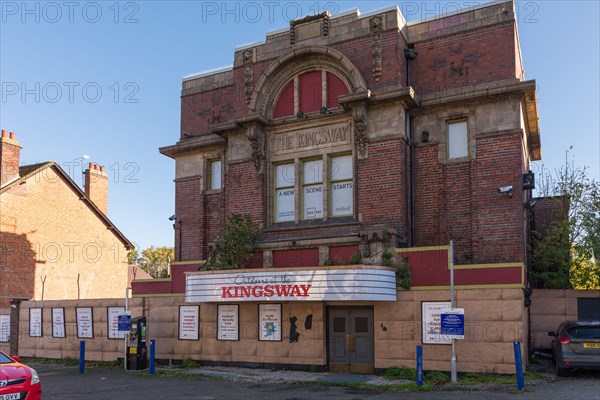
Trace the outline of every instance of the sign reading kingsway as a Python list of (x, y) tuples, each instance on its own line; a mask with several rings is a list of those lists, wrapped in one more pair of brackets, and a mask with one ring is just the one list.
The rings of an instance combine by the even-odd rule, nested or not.
[(324, 301), (343, 300), (396, 301), (396, 283), (394, 271), (383, 269), (327, 269), (278, 272), (198, 273), (189, 273), (186, 278), (186, 302), (230, 302), (253, 301)]

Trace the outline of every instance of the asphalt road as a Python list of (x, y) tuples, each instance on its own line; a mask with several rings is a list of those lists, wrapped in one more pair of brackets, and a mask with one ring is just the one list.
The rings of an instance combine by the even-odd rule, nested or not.
[(87, 368), (85, 374), (79, 375), (77, 368), (52, 365), (34, 366), (40, 374), (43, 387), (43, 399), (48, 400), (104, 400), (127, 399), (208, 399), (223, 400), (229, 399), (310, 400), (325, 400), (340, 399), (349, 400), (372, 399), (382, 400), (393, 399), (450, 399), (471, 400), (484, 398), (488, 400), (521, 399), (535, 399), (600, 400), (600, 374), (590, 373), (580, 374), (539, 385), (526, 387), (527, 391), (523, 393), (515, 393), (510, 388), (470, 391), (435, 391), (415, 393), (384, 392), (318, 384), (274, 383), (270, 384), (238, 381), (201, 376), (150, 376), (144, 372), (127, 371), (112, 369), (97, 369)]

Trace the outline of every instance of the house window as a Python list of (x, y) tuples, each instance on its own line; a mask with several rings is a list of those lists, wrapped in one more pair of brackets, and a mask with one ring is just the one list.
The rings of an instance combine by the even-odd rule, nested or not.
[[(274, 165), (275, 185), (275, 199), (274, 203), (275, 213), (274, 222), (294, 221), (297, 214), (303, 220), (323, 219), (327, 215), (334, 217), (352, 216), (354, 212), (353, 175), (353, 158), (351, 154), (345, 154), (315, 159), (307, 159), (298, 161), (300, 175), (298, 188), (299, 198), (296, 197), (294, 173), (296, 164), (292, 162)], [(296, 204), (299, 204), (299, 210), (295, 210)]]
[(294, 163), (287, 163), (285, 164), (280, 164), (275, 166), (275, 222), (295, 221), (295, 168)]
[(322, 158), (317, 160), (309, 160), (303, 162), (302, 177), (302, 219), (317, 219), (323, 217), (323, 162)]
[(208, 180), (208, 190), (218, 190), (222, 188), (222, 160), (214, 160), (213, 161), (209, 161), (208, 166), (207, 172)]
[(353, 179), (352, 155), (343, 155), (330, 158), (330, 195), (331, 199), (330, 204), (330, 215), (334, 217), (349, 215), (353, 214)]
[(447, 123), (447, 151), (448, 159), (460, 158), (468, 156), (468, 141), (467, 120), (461, 120), (459, 121), (451, 121)]

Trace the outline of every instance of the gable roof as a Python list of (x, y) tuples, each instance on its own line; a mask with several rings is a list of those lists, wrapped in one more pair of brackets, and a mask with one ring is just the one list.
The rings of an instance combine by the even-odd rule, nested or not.
[(54, 160), (45, 162), (21, 166), (19, 170), (20, 177), (12, 182), (0, 188), (0, 195), (14, 187), (24, 182), (30, 177), (48, 168), (52, 168), (67, 186), (71, 188), (88, 207), (123, 244), (129, 251), (135, 247), (114, 224), (95, 204), (73, 180)]

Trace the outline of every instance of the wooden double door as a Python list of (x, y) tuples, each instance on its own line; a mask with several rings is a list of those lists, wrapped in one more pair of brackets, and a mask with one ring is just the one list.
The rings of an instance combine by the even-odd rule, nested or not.
[(328, 342), (329, 370), (333, 372), (358, 373), (369, 374), (374, 372), (374, 355), (373, 308), (345, 307), (328, 307)]

